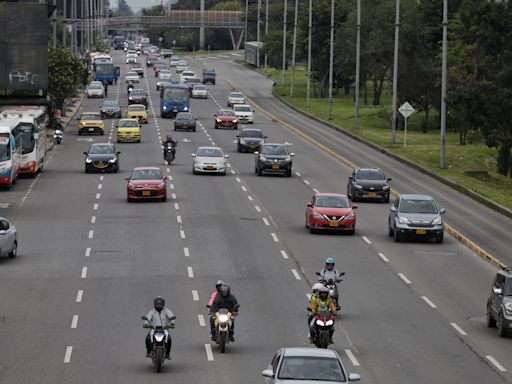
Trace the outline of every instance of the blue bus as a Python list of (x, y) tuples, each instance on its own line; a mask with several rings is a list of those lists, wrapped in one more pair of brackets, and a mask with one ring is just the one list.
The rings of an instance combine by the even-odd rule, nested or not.
[(94, 74), (94, 80), (104, 83), (112, 84), (117, 81), (120, 74), (119, 67), (114, 67), (112, 59), (95, 59), (93, 64)]
[(190, 107), (189, 102), (190, 93), (187, 85), (180, 83), (164, 83), (161, 89), (160, 98), (161, 118), (169, 117), (173, 117), (179, 112), (188, 112)]
[(113, 43), (115, 51), (116, 50), (121, 49), (121, 50), (124, 48), (125, 38), (124, 36), (115, 36), (114, 39)]

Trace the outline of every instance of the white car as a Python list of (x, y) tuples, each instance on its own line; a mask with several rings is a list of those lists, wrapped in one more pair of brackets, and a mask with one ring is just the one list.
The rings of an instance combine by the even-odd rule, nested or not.
[(125, 76), (125, 80), (126, 82), (139, 83), (140, 78), (139, 77), (138, 73), (133, 71), (129, 71), (131, 72), (127, 72)]
[(232, 107), (237, 104), (246, 104), (246, 102), (245, 98), (243, 94), (239, 92), (231, 92), (228, 97), (227, 105), (230, 107)]
[(193, 174), (206, 173), (219, 173), (226, 176), (226, 159), (230, 155), (225, 155), (220, 147), (214, 147), (202, 146), (197, 149), (196, 153), (190, 154), (194, 158), (193, 165)]
[(15, 226), (10, 223), (6, 218), (0, 217), (0, 255), (7, 255), (11, 258), (15, 258), (17, 255), (17, 232)]
[(189, 70), (185, 70), (181, 72), (180, 82), (185, 83), (186, 80), (190, 78), (196, 78), (196, 76), (194, 72)]
[(208, 95), (208, 91), (206, 86), (201, 84), (197, 84), (199, 85), (194, 85), (191, 95), (192, 98), (202, 98), (207, 99)]
[(233, 108), (233, 110), (236, 116), (237, 116), (240, 123), (244, 123), (244, 122), (253, 124), (254, 122), (254, 112), (249, 104), (235, 104)]
[(131, 54), (127, 54), (126, 57), (126, 64), (137, 64), (137, 54), (135, 53)]
[(89, 84), (87, 87), (86, 92), (87, 98), (98, 97), (100, 98), (104, 98), (105, 96), (104, 86), (101, 84), (95, 83), (93, 84)]
[(172, 74), (171, 70), (165, 69), (161, 69), (159, 72), (159, 79), (165, 81), (171, 81), (172, 79)]
[(176, 69), (177, 73), (181, 73), (186, 70), (188, 69), (188, 63), (186, 61), (180, 60), (176, 65)]
[(172, 67), (176, 67), (179, 61), (180, 63), (181, 59), (179, 57), (175, 56), (173, 56), (172, 58), (171, 56), (170, 62), (170, 66)]

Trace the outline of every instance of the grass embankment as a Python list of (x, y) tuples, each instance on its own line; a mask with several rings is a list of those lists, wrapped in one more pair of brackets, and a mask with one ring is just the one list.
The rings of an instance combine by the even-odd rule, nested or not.
[[(354, 129), (354, 108), (353, 95), (346, 96), (337, 94), (333, 101), (333, 120), (328, 120), (328, 99), (320, 99), (312, 94), (309, 110), (306, 103), (306, 70), (302, 67), (297, 67), (295, 77), (295, 95), (292, 99), (289, 95), (291, 78), (291, 69), (285, 72), (285, 87), (281, 87), (281, 71), (274, 69), (259, 69), (260, 72), (270, 77), (276, 81), (275, 92), (289, 103), (305, 111), (348, 131), (353, 134), (382, 147), (448, 179), (460, 184), (486, 197), (507, 208), (512, 209), (512, 178), (505, 177), (496, 173), (496, 149), (487, 147), (482, 139), (475, 144), (459, 145), (459, 134), (452, 132), (446, 132), (446, 169), (439, 169), (439, 143), (440, 137), (438, 129), (422, 133), (420, 129), (423, 116), (417, 112), (409, 118), (407, 134), (407, 146), (403, 147), (404, 130), (398, 131), (396, 135), (396, 144), (390, 144), (391, 133), (390, 128), (391, 98), (387, 89), (383, 92), (382, 103), (387, 106), (360, 106), (359, 130)], [(470, 176), (464, 172), (474, 170), (486, 171), (487, 175)], [(372, 99), (370, 94), (368, 98), (370, 104)], [(360, 103), (364, 103), (361, 95)]]
[(239, 52), (240, 51), (226, 50), (209, 50), (211, 51), (205, 50), (190, 51), (186, 50), (177, 48), (178, 49), (173, 49), (174, 54), (180, 57), (186, 57), (207, 56), (212, 56), (222, 54), (230, 54), (235, 52)]

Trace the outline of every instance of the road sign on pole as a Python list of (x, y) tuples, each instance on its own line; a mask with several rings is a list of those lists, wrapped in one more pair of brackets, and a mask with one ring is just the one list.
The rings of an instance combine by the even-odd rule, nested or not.
[(415, 112), (415, 109), (407, 102), (406, 102), (400, 106), (398, 110), (402, 115), (405, 119), (404, 132), (404, 147), (406, 146), (407, 128), (407, 121), (410, 116)]

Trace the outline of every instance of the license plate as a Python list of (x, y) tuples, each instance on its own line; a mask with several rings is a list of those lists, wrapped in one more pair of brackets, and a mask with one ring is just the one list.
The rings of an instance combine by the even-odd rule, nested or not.
[(206, 169), (211, 170), (215, 169), (214, 166), (210, 165), (206, 167)]
[(280, 165), (278, 164), (272, 164), (272, 169), (276, 170), (280, 168)]
[(94, 128), (89, 128), (88, 131), (90, 132), (94, 132)]
[(376, 197), (376, 192), (369, 192), (368, 195), (370, 198)]
[(101, 161), (97, 163), (97, 166), (103, 168), (105, 166), (103, 162)]
[(188, 128), (188, 125), (184, 124), (183, 123), (182, 128)]
[(337, 221), (330, 221), (329, 223), (330, 227), (337, 227), (339, 226), (339, 222)]
[(252, 144), (248, 146), (251, 148), (251, 149), (256, 147), (256, 145)]
[(150, 196), (151, 195), (151, 191), (143, 191), (142, 194), (144, 196)]
[(110, 111), (109, 110), (108, 115), (112, 115), (113, 113), (114, 112)]
[(428, 232), (424, 229), (417, 229), (416, 232), (417, 235), (424, 235)]

